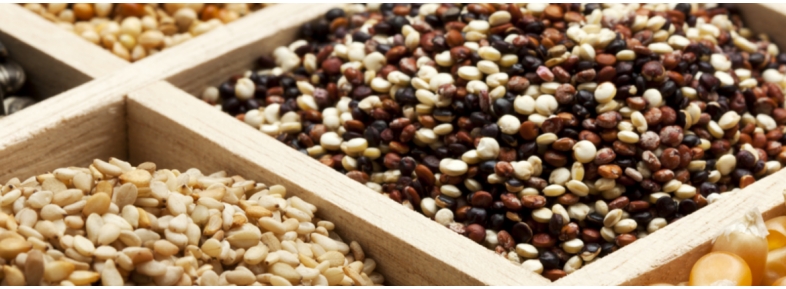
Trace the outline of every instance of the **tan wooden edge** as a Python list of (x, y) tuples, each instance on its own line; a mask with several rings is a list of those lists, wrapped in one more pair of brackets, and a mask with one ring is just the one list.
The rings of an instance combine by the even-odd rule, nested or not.
[(346, 238), (358, 240), (371, 255), (378, 260), (378, 267), (392, 285), (546, 285), (551, 283), (544, 278), (514, 265), (505, 259), (413, 211), (407, 209), (383, 196), (248, 126), (238, 124), (237, 120), (209, 106), (198, 104), (199, 100), (163, 81), (129, 94), (128, 111), (130, 160), (134, 163), (150, 160), (167, 167), (184, 168), (196, 166), (212, 170), (223, 169), (268, 182), (282, 184), (295, 194), (319, 207), (322, 214), (331, 218)]

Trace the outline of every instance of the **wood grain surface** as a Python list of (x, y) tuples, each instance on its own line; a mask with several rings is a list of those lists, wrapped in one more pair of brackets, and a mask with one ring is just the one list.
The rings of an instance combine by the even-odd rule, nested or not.
[[(36, 97), (54, 96), (6, 118), (0, 119), (0, 183), (14, 177), (23, 178), (65, 166), (89, 164), (94, 158), (118, 157), (135, 163), (152, 160), (161, 167), (182, 169), (196, 167), (207, 173), (223, 170), (270, 184), (282, 184), (293, 194), (315, 204), (320, 216), (334, 221), (345, 240), (357, 240), (378, 263), (378, 267), (391, 285), (643, 285), (659, 282), (675, 283), (686, 280), (693, 263), (709, 250), (712, 241), (728, 225), (738, 220), (749, 209), (757, 208), (768, 218), (786, 214), (783, 195), (786, 173), (781, 171), (692, 214), (553, 283), (510, 262), (479, 245), (398, 204), (195, 98), (206, 86), (216, 85), (231, 75), (252, 68), (256, 58), (296, 39), (299, 26), (319, 17), (336, 4), (284, 4), (271, 6), (162, 52), (131, 64), (15, 4), (0, 4), (0, 40), (11, 50), (11, 57), (26, 69)], [(786, 44), (786, 38), (779, 24), (786, 20), (784, 4), (740, 4), (745, 22), (754, 32), (768, 33), (776, 43)]]

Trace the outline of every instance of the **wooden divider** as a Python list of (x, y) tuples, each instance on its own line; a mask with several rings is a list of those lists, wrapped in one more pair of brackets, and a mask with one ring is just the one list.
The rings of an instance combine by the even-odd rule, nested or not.
[(0, 40), (8, 49), (10, 59), (19, 63), (25, 70), (30, 96), (43, 101), (0, 120), (0, 182), (14, 177), (28, 176), (65, 165), (86, 164), (94, 158), (112, 155), (124, 156), (126, 152), (125, 122), (122, 90), (112, 94), (109, 86), (96, 84), (79, 86), (94, 79), (128, 67), (129, 63), (61, 28), (38, 15), (16, 4), (0, 3)]
[[(692, 264), (709, 249), (711, 242), (727, 224), (737, 221), (748, 209), (757, 208), (768, 218), (786, 213), (783, 196), (785, 171), (781, 171), (688, 216), (554, 283), (515, 265), (494, 253), (361, 185), (194, 98), (206, 86), (216, 84), (230, 75), (253, 67), (254, 59), (294, 40), (301, 24), (319, 17), (335, 4), (285, 4), (272, 6), (138, 62), (131, 64), (16, 5), (0, 3), (0, 40), (10, 48), (12, 57), (25, 67), (38, 97), (56, 95), (34, 106), (0, 120), (0, 183), (14, 177), (25, 177), (68, 165), (86, 165), (95, 158), (119, 157), (135, 163), (152, 161), (163, 167), (183, 169), (196, 166), (204, 172), (223, 170), (272, 184), (284, 184), (290, 192), (318, 206), (320, 215), (335, 221), (339, 231), (345, 238), (359, 241), (378, 262), (380, 270), (392, 285), (643, 285), (658, 282), (677, 282), (685, 280)], [(741, 5), (747, 24), (755, 31), (777, 35), (782, 33), (776, 24), (784, 20), (783, 5), (767, 4)], [(784, 41), (786, 37), (772, 36), (775, 41)]]
[[(321, 15), (332, 6), (323, 4), (309, 5), (273, 5), (176, 46), (137, 62), (132, 65), (104, 50), (65, 31), (37, 15), (15, 4), (0, 4), (0, 41), (11, 43), (9, 49), (20, 55), (22, 64), (50, 72), (41, 72), (41, 81), (46, 82), (51, 78), (70, 78), (69, 85), (55, 85), (47, 91), (64, 90), (88, 80), (76, 89), (68, 90), (0, 120), (0, 182), (18, 175), (32, 173), (28, 168), (32, 163), (53, 162), (49, 157), (61, 155), (59, 148), (74, 145), (72, 137), (77, 136), (85, 142), (78, 144), (89, 147), (89, 142), (109, 143), (126, 138), (126, 127), (122, 103), (126, 94), (156, 81), (184, 74), (203, 63), (219, 63), (217, 57), (239, 51), (259, 55), (280, 45), (286, 45), (294, 36), (261, 27), (293, 32), (304, 23)], [(127, 156), (126, 140), (111, 146), (85, 151), (74, 165), (86, 164), (94, 158), (104, 158), (110, 155)], [(35, 47), (44, 57), (39, 57), (35, 54), (22, 54), (28, 47)], [(217, 79), (222, 74), (217, 68), (206, 72)], [(46, 35), (51, 32), (57, 41), (49, 40)], [(35, 155), (24, 154), (19, 151), (33, 151)], [(230, 68), (237, 69), (238, 65), (227, 64)], [(83, 126), (94, 128), (89, 130), (80, 130)], [(35, 79), (36, 72), (31, 72), (31, 78)], [(250, 57), (236, 54), (237, 58)], [(113, 68), (107, 64), (115, 63)], [(250, 67), (250, 63), (242, 64)]]

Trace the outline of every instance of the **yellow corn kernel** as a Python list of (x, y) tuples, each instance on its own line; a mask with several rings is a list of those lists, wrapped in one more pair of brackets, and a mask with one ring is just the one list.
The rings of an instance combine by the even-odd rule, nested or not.
[(767, 235), (766, 228), (760, 213), (754, 209), (746, 214), (741, 222), (732, 225), (720, 236), (716, 239), (712, 249), (713, 252), (723, 251), (735, 254), (743, 259), (752, 273), (752, 285), (759, 285), (762, 279), (767, 258), (768, 247), (766, 237)]
[(768, 249), (771, 251), (776, 249), (781, 248), (786, 246), (786, 216), (781, 216), (770, 219), (764, 223), (769, 233), (767, 237), (768, 245)]
[(732, 253), (726, 252), (711, 252), (698, 260), (694, 265), (691, 271), (689, 281), (690, 286), (730, 285), (745, 286), (751, 286), (752, 282), (751, 270), (742, 258)]
[(766, 266), (765, 266), (763, 279), (761, 285), (772, 285), (779, 279), (786, 277), (786, 248), (780, 248), (769, 252), (767, 259)]

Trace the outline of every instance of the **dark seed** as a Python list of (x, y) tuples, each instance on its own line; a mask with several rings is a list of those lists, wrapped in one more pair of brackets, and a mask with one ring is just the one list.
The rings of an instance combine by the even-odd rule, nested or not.
[(656, 203), (657, 212), (659, 217), (668, 218), (673, 216), (677, 211), (677, 204), (671, 197), (665, 196), (658, 199)]
[(529, 225), (523, 222), (518, 222), (512, 226), (512, 228), (510, 232), (511, 236), (515, 239), (517, 243), (525, 243), (531, 240), (533, 236), (533, 232)]

